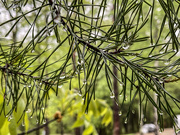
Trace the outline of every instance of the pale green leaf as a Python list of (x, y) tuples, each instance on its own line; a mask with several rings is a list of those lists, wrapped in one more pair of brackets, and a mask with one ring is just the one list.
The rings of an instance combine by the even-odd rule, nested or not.
[(108, 109), (107, 108), (103, 108), (100, 114), (102, 116), (106, 114), (104, 113), (106, 113)]
[(96, 115), (96, 118), (99, 114), (98, 112), (98, 108), (96, 102), (97, 101), (91, 101), (89, 108), (89, 110), (92, 110), (95, 117)]
[(81, 117), (79, 120), (78, 118), (72, 126), (72, 128), (80, 127), (80, 126), (84, 125), (84, 121)]
[(15, 119), (12, 119), (10, 122), (9, 127), (9, 131), (11, 135), (17, 135), (17, 125)]
[[(17, 111), (14, 112), (14, 117), (17, 123), (18, 122), (17, 124), (18, 124), (18, 126), (21, 124), (22, 121), (22, 119), (20, 119), (23, 114), (25, 108), (25, 103), (23, 99), (21, 99), (18, 101), (18, 105), (17, 105)], [(20, 121), (19, 120), (20, 120)], [(18, 121), (19, 121), (19, 122)]]
[(112, 122), (112, 112), (108, 110), (103, 118), (102, 123), (103, 124), (106, 126)]
[(7, 119), (6, 119), (2, 127), (3, 128), (0, 128), (1, 135), (8, 135), (9, 131), (9, 124), (10, 124)]
[(94, 129), (92, 125), (90, 125), (83, 131), (83, 135), (89, 135), (93, 133), (93, 129)]
[[(5, 121), (5, 117), (3, 113), (1, 113), (0, 118), (0, 130), (3, 125)], [(1, 103), (0, 106), (0, 110), (1, 110), (3, 103)]]
[(25, 114), (24, 122), (25, 126), (25, 130), (27, 133), (29, 126), (29, 121), (28, 116), (29, 115)]

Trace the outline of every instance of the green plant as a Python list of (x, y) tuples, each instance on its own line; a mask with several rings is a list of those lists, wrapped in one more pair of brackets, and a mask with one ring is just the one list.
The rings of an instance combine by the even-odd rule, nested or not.
[[(115, 99), (121, 109), (128, 93), (130, 102), (129, 110), (127, 114), (127, 119), (135, 98), (139, 97), (140, 107), (148, 101), (158, 110), (158, 120), (161, 127), (163, 126), (162, 113), (167, 112), (172, 119), (175, 115), (167, 98), (171, 99), (175, 105), (179, 108), (179, 100), (173, 97), (165, 88), (166, 83), (174, 82), (179, 80), (179, 59), (175, 58), (179, 51), (179, 29), (180, 25), (179, 18), (179, 1), (149, 0), (120, 0), (113, 0), (114, 5), (113, 14), (114, 21), (108, 20), (110, 8), (108, 4), (113, 1), (102, 0), (100, 1), (91, 1), (74, 0), (70, 1), (60, 0), (40, 0), (38, 1), (18, 0), (11, 1), (1, 1), (2, 5), (9, 13), (11, 18), (3, 21), (0, 25), (0, 27), (7, 26), (10, 24), (10, 28), (2, 39), (6, 39), (7, 36), (13, 33), (18, 24), (25, 24), (28, 30), (21, 36), (22, 29), (17, 32), (21, 37), (17, 40), (12, 39), (12, 43), (3, 42), (0, 39), (0, 47), (1, 95), (4, 99), (4, 102), (11, 103), (12, 107), (6, 115), (11, 115), (17, 108), (17, 103), (23, 95), (26, 100), (25, 110), (27, 110), (28, 106), (32, 105), (32, 115), (37, 111), (40, 116), (45, 114), (40, 108), (44, 108), (49, 98), (49, 92), (51, 88), (58, 95), (58, 87), (64, 83), (68, 82), (71, 90), (71, 84), (76, 76), (78, 80), (78, 89), (79, 93), (84, 99), (87, 112), (91, 99), (95, 97), (96, 85), (96, 81), (100, 72), (105, 72), (107, 83), (111, 93), (111, 98), (114, 98), (114, 94), (112, 84), (112, 77), (116, 78), (119, 84), (122, 88), (119, 94), (124, 96), (121, 102)], [(154, 29), (154, 15), (156, 8), (157, 3), (162, 12), (159, 28)], [(52, 49), (48, 46), (43, 49), (39, 49), (39, 46), (46, 43), (45, 39), (51, 41)], [(121, 76), (115, 76), (112, 71), (113, 64)], [(154, 100), (150, 92), (157, 93), (157, 104)], [(152, 66), (155, 61), (161, 62), (160, 66)], [(141, 31), (149, 31), (148, 35), (142, 35)], [(1, 109), (1, 114), (5, 109), (5, 105)], [(57, 42), (54, 44), (54, 36)], [(16, 16), (12, 15), (16, 11)], [(34, 7), (29, 9), (28, 7)]]

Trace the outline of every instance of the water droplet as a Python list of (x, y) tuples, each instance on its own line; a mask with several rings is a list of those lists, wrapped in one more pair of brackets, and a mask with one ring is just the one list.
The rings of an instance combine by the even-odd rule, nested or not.
[(161, 8), (157, 8), (158, 13), (160, 10), (161, 12)]
[(170, 60), (169, 60), (164, 63), (166, 65), (168, 65), (170, 62)]
[(175, 49), (172, 51), (177, 52), (177, 50)]
[(154, 44), (150, 43), (150, 46), (154, 46)]
[(86, 109), (85, 114), (88, 114), (88, 111)]
[(62, 88), (62, 85), (59, 85), (58, 88)]
[(27, 85), (24, 85), (24, 87), (27, 87)]
[(39, 122), (40, 121), (36, 120), (36, 124), (39, 124)]
[(132, 110), (132, 113), (135, 114), (135, 110)]
[(33, 117), (34, 116), (29, 117), (32, 119)]
[(22, 9), (21, 8), (18, 4), (14, 4), (13, 9), (13, 10), (18, 12)]
[(43, 123), (44, 124), (46, 124), (46, 120), (44, 118)]
[(169, 74), (166, 76), (170, 77), (173, 75)]
[(152, 55), (147, 56), (150, 57), (152, 57)]
[(166, 65), (167, 65), (170, 63), (168, 62), (163, 63)]
[(159, 83), (163, 84), (161, 83), (165, 82), (163, 80), (159, 80)]
[(122, 111), (120, 111), (119, 114), (120, 117), (122, 115)]
[(55, 18), (54, 21), (57, 25), (58, 23), (59, 28), (61, 25), (61, 17), (59, 16)]
[(44, 107), (42, 107), (41, 110), (44, 110)]
[(163, 115), (163, 111), (159, 111), (159, 114), (162, 115)]
[(157, 95), (159, 94), (155, 93), (156, 96), (159, 96)]
[(31, 86), (32, 85), (27, 86), (30, 88)]
[(92, 19), (96, 22), (99, 20), (96, 18)]
[(86, 79), (85, 81), (84, 79), (83, 84), (86, 85), (87, 83)]
[(64, 26), (63, 31), (67, 32), (65, 31), (67, 31), (65, 27)]
[(85, 62), (83, 60), (79, 60), (78, 63), (78, 65), (81, 65)]
[(124, 122), (126, 125), (128, 120), (127, 119), (127, 117)]
[(24, 122), (22, 122), (22, 126), (25, 126)]
[(30, 113), (31, 111), (31, 109), (27, 109), (26, 113)]
[(61, 76), (60, 79), (64, 79), (65, 77), (66, 76)]
[(50, 36), (51, 34), (50, 30), (49, 32), (48, 30), (46, 33), (46, 36)]
[(13, 119), (11, 114), (8, 118), (8, 121), (12, 121), (10, 120)]
[(111, 98), (115, 98), (114, 92), (111, 92), (110, 97)]
[(75, 73), (76, 74), (78, 74), (77, 70)]
[(163, 54), (164, 52), (164, 50), (162, 50), (158, 53)]
[(161, 134), (163, 132), (163, 128), (160, 128), (159, 131)]
[(170, 66), (169, 69), (172, 70), (170, 69), (174, 68), (174, 66)]
[(125, 98), (125, 101), (127, 101), (127, 95)]
[(82, 95), (79, 91), (78, 95), (81, 97)]
[(126, 45), (122, 47), (125, 51), (126, 50), (131, 46), (128, 45)]
[(36, 50), (32, 50), (31, 53), (34, 53), (35, 51)]

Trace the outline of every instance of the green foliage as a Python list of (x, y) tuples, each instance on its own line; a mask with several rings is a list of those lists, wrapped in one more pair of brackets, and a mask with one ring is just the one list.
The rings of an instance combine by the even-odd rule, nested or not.
[[(16, 110), (15, 108), (14, 112), (9, 113), (11, 109), (11, 103), (8, 103), (3, 101), (3, 97), (1, 95), (0, 98), (0, 109), (2, 110), (3, 106), (6, 106), (3, 108), (5, 108), (0, 114), (0, 132), (2, 135), (10, 133), (12, 135), (17, 135), (17, 128), (22, 124), (20, 123), (26, 124), (26, 131), (28, 128), (28, 121), (29, 121), (26, 114), (24, 114), (24, 110), (25, 106), (24, 100), (20, 99), (17, 104), (18, 104)], [(22, 122), (25, 121), (25, 123)]]
[[(61, 86), (63, 87), (59, 88), (59, 93), (58, 97), (53, 97), (53, 94), (52, 96), (52, 100), (50, 100), (47, 109), (47, 114), (49, 115), (49, 119), (51, 119), (51, 117), (56, 109), (57, 107), (62, 112), (63, 118), (62, 120), (63, 124), (69, 126), (71, 130), (78, 127), (84, 127), (83, 134), (85, 134), (88, 132), (89, 134), (94, 133), (92, 134), (97, 134), (97, 128), (100, 126), (108, 127), (106, 126), (111, 125), (113, 121), (112, 110), (105, 100), (100, 99), (92, 100), (92, 101), (89, 105), (88, 113), (86, 112), (87, 104), (88, 103), (84, 104), (84, 99), (83, 101), (80, 94), (75, 91), (67, 91), (65, 86)], [(68, 125), (71, 124), (70, 126)], [(98, 123), (97, 121), (98, 119)], [(70, 124), (69, 122), (70, 120)]]
[[(112, 99), (114, 96), (113, 79), (116, 79), (121, 88), (118, 94), (124, 97), (120, 100), (117, 98), (114, 99), (117, 103), (121, 111), (128, 96), (130, 102), (127, 117), (128, 117), (135, 100), (139, 99), (139, 109), (148, 102), (158, 109), (158, 121), (162, 127), (162, 111), (170, 115), (172, 122), (175, 115), (170, 103), (179, 108), (180, 101), (176, 98), (164, 87), (166, 83), (175, 82), (179, 80), (179, 58), (175, 57), (179, 51), (179, 36), (180, 20), (179, 3), (177, 0), (171, 1), (157, 0), (118, 0), (82, 1), (72, 0), (68, 1), (48, 0), (31, 1), (27, 0), (1, 1), (1, 5), (6, 12), (6, 14), (10, 14), (9, 18), (0, 23), (1, 28), (5, 27), (9, 28), (6, 33), (2, 33), (2, 37), (6, 37), (0, 39), (0, 69), (1, 87), (0, 92), (4, 99), (0, 112), (6, 110), (6, 103), (11, 104), (7, 114), (11, 116), (19, 108), (21, 114), (16, 119), (23, 117), (26, 110), (32, 108), (32, 115), (37, 114), (38, 122), (43, 122), (45, 112), (44, 108), (46, 107), (52, 91), (57, 95), (62, 94), (64, 95), (68, 93), (60, 93), (58, 87), (65, 83), (69, 83), (69, 89), (75, 89), (84, 100), (83, 103), (74, 100), (75, 95), (61, 100), (63, 113), (66, 114), (72, 101), (77, 104), (84, 104), (82, 110), (91, 114), (102, 117), (102, 124), (108, 125), (111, 121), (111, 114), (108, 109), (98, 110), (99, 101), (91, 101), (96, 98), (97, 81), (103, 71)], [(18, 103), (23, 96), (25, 105), (22, 109), (18, 107)], [(94, 126), (86, 124), (87, 129), (85, 132), (92, 133)], [(119, 73), (118, 77), (112, 72), (112, 66), (113, 65)], [(113, 4), (113, 13), (110, 13), (110, 8), (108, 4)], [(157, 17), (157, 10), (161, 9), (161, 16)], [(153, 96), (156, 93), (158, 102), (155, 102)], [(12, 35), (13, 40), (5, 38)], [(79, 85), (74, 88), (72, 82)], [(84, 117), (90, 121), (91, 117)], [(113, 14), (112, 20), (108, 18)], [(145, 30), (148, 34), (143, 34)], [(20, 28), (21, 23), (24, 27)], [(160, 64), (155, 65), (156, 61)], [(88, 108), (92, 109), (91, 113)]]
[(0, 134), (2, 135), (6, 135), (10, 132), (9, 129), (9, 124), (10, 124), (7, 119), (6, 119), (0, 131), (1, 131)]
[(93, 134), (94, 135), (98, 135), (95, 129), (94, 130), (94, 126), (87, 123), (85, 124), (87, 125), (85, 130), (83, 131), (83, 135), (88, 135)]
[(12, 119), (9, 125), (9, 131), (11, 135), (17, 135), (17, 124), (15, 120), (16, 119)]

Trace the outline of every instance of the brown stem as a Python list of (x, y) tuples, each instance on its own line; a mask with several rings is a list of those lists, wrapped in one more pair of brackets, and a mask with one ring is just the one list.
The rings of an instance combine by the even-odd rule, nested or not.
[[(119, 112), (119, 106), (117, 105), (115, 100), (114, 99), (113, 112), (113, 121), (114, 121), (113, 125), (114, 123), (113, 128), (113, 135), (119, 135), (120, 133), (120, 127)], [(115, 97), (117, 100), (118, 102), (118, 93), (119, 95), (118, 90), (118, 82), (116, 78), (114, 76), (113, 83), (114, 89), (114, 93)], [(115, 76), (118, 76), (116, 67), (114, 65), (113, 67), (113, 72)]]
[(57, 120), (55, 119), (53, 119), (47, 122), (46, 123), (46, 124), (39, 126), (26, 132), (19, 133), (18, 135), (21, 135), (28, 134), (35, 131), (40, 129), (55, 121)]

